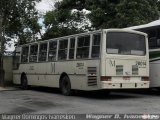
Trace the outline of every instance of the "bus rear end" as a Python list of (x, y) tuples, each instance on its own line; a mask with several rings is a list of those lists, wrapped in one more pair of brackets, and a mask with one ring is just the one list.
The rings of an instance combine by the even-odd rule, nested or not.
[(148, 48), (148, 44), (147, 35), (143, 33), (135, 31), (117, 30), (111, 29), (113, 30), (104, 30), (103, 40), (104, 38), (104, 40), (102, 44), (101, 65), (101, 70), (100, 85), (101, 89), (118, 89), (123, 88), (121, 89), (126, 89), (133, 88), (131, 89), (138, 88), (149, 88), (149, 61)]

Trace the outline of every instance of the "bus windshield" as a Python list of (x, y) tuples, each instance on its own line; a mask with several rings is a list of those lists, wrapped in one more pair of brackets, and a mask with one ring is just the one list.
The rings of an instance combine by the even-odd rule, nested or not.
[(130, 55), (135, 55), (144, 56), (146, 53), (146, 49), (145, 36), (143, 35), (133, 33), (121, 32), (108, 32), (106, 38), (106, 48), (107, 54), (113, 54)]

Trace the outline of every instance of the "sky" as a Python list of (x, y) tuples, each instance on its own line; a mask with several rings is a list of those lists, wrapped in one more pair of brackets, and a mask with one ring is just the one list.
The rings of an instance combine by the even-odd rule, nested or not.
[(50, 10), (54, 8), (54, 3), (59, 0), (43, 0), (37, 4), (36, 7), (37, 10), (43, 13), (45, 13), (45, 12)]

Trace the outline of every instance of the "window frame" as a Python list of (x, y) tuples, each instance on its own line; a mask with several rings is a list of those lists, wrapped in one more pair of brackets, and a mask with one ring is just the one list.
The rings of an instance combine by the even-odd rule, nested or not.
[[(67, 38), (62, 38), (64, 39), (59, 39), (58, 42), (58, 48), (57, 53), (58, 51), (57, 57), (57, 61), (64, 61), (69, 59), (67, 59), (68, 53), (69, 44), (68, 46), (69, 43), (69, 39)], [(59, 59), (59, 52), (60, 50), (64, 50), (65, 53), (66, 52), (67, 52), (65, 58), (66, 59)], [(60, 43), (61, 41), (65, 41), (66, 40), (67, 41), (67, 45), (65, 49), (59, 49), (60, 47)], [(65, 52), (65, 50), (66, 48), (67, 50)]]
[[(31, 43), (24, 45), (22, 45), (22, 47), (27, 46), (29, 47), (28, 58), (28, 62), (26, 63), (35, 63), (46, 62), (50, 62), (67, 61), (77, 61), (81, 60), (96, 59), (100, 58), (101, 56), (102, 41), (103, 35), (103, 31), (97, 31), (89, 33), (84, 33), (73, 35), (57, 38), (43, 41), (42, 41)], [(88, 57), (82, 58), (77, 58), (78, 48), (79, 48), (78, 46), (78, 42), (80, 37), (89, 37), (89, 43), (84, 43), (83, 44), (83, 48), (86, 47), (87, 47), (88, 50), (87, 50), (89, 53), (88, 52)], [(99, 57), (92, 57), (92, 53), (93, 35), (95, 35), (96, 34), (100, 34), (101, 38), (100, 43), (100, 53)], [(59, 46), (61, 41), (64, 41), (62, 40), (67, 40), (66, 44), (67, 43), (68, 44), (65, 49), (62, 50), (68, 49), (65, 51), (68, 53), (64, 53), (68, 56), (65, 56), (65, 59), (61, 59), (57, 58), (59, 57), (59, 49), (60, 51), (59, 47), (61, 46)], [(40, 48), (41, 44), (47, 44), (47, 52), (46, 61), (40, 61), (39, 58), (40, 53), (38, 52), (40, 52)], [(38, 45), (37, 60), (38, 61), (29, 61), (31, 60), (30, 57), (32, 55), (31, 52), (31, 47), (35, 45)], [(54, 60), (50, 60), (49, 56), (50, 48), (50, 44), (53, 42), (57, 43), (56, 44), (56, 49), (54, 50), (55, 52), (55, 58)], [(69, 58), (70, 47), (71, 39), (74, 39), (74, 58)], [(89, 45), (87, 46), (85, 46), (85, 44)], [(86, 52), (86, 48), (85, 50)], [(83, 56), (85, 56), (84, 54)], [(21, 57), (20, 59), (22, 59)]]
[[(77, 36), (77, 39), (76, 43), (77, 43), (76, 46), (76, 60), (87, 59), (92, 59), (90, 57), (91, 53), (90, 49), (91, 45), (91, 34), (85, 34)], [(78, 48), (82, 48), (81, 49), (85, 47), (90, 47), (88, 48), (89, 50), (88, 57), (86, 58), (77, 58)], [(89, 46), (78, 47), (78, 45), (79, 39), (78, 38), (81, 38), (82, 37), (89, 37)]]
[[(23, 46), (22, 47), (22, 52), (19, 54), (21, 54), (20, 59), (20, 63), (28, 63), (29, 61), (29, 57), (30, 45), (25, 45)], [(22, 54), (23, 56), (23, 49), (26, 47), (28, 47), (28, 53), (26, 54), (27, 56), (27, 61), (23, 62), (22, 60), (23, 60)]]
[[(92, 38), (91, 42), (92, 40), (91, 49), (91, 59), (94, 59), (102, 57), (101, 56), (101, 52), (102, 42), (103, 38), (102, 40), (103, 37), (101, 32), (96, 32), (98, 33), (94, 33), (92, 34)], [(99, 46), (97, 45), (93, 45), (94, 41), (93, 38), (94, 40), (94, 35), (100, 35), (99, 49), (99, 57), (92, 57), (93, 47), (95, 46)]]
[[(38, 62), (46, 62), (47, 60), (47, 56), (48, 48), (48, 42), (41, 42), (37, 45), (39, 46), (38, 49)], [(45, 61), (40, 60), (41, 49), (41, 45), (43, 45), (46, 44), (47, 45), (46, 48), (46, 57)]]
[[(139, 34), (132, 32), (118, 31), (107, 31), (105, 36), (106, 38), (105, 37), (106, 41), (106, 54), (111, 55), (118, 55), (121, 56), (119, 55), (130, 56), (146, 56), (147, 52), (146, 42), (146, 38), (145, 35)], [(145, 49), (144, 47), (144, 54), (143, 55), (131, 54), (123, 54), (115, 53), (111, 53), (107, 52), (107, 46), (108, 42), (107, 44), (108, 41), (107, 36), (108, 38), (108, 33), (124, 33), (137, 35), (145, 37), (144, 38), (145, 47), (144, 45)]]
[[(47, 51), (48, 56), (47, 54), (48, 60), (47, 61), (50, 62), (57, 61), (57, 57), (58, 53), (57, 54), (59, 41), (57, 40), (50, 40), (52, 41), (48, 41), (49, 46), (48, 47), (48, 53)], [(55, 55), (55, 59), (53, 60), (49, 60), (50, 59), (49, 56), (50, 50), (51, 46), (50, 48), (51, 43), (54, 43), (52, 42), (56, 42), (56, 49), (51, 51), (53, 52), (54, 50), (56, 54)]]
[[(68, 46), (69, 44), (68, 49), (68, 60), (75, 60), (75, 56), (76, 48), (76, 37), (70, 37), (69, 40)], [(73, 58), (70, 58), (70, 51), (71, 49), (74, 50), (73, 54)], [(74, 39), (74, 47), (72, 49), (71, 46), (71, 39)]]
[[(29, 63), (34, 63), (38, 62), (38, 58), (39, 54), (38, 51), (39, 53), (39, 44), (41, 43), (33, 43), (35, 44), (30, 44), (29, 55)], [(34, 46), (37, 45), (37, 57), (36, 55), (37, 59), (34, 61), (30, 61), (31, 51), (31, 47)]]

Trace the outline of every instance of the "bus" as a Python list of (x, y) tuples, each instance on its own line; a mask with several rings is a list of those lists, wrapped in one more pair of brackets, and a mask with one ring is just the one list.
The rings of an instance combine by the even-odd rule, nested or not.
[(149, 56), (150, 72), (150, 76), (149, 74), (150, 82), (150, 88), (155, 88), (159, 90), (160, 90), (160, 73), (159, 75), (160, 67), (160, 25), (156, 24), (155, 25), (151, 23), (143, 25), (142, 25), (130, 27), (126, 29), (131, 29), (143, 32), (147, 34), (148, 34), (149, 50)]
[(15, 57), (13, 75), (13, 82), (22, 86), (23, 89), (27, 89), (29, 85), (30, 86), (45, 86), (49, 87), (60, 88), (62, 94), (66, 95), (70, 95), (72, 92), (72, 90), (78, 90), (89, 91), (102, 90), (109, 91), (112, 89), (126, 89), (149, 88), (149, 62), (148, 45), (147, 34), (140, 32), (131, 30), (113, 29), (104, 29), (100, 30), (78, 34), (57, 38), (21, 45), (16, 47), (15, 53)]

